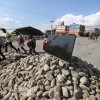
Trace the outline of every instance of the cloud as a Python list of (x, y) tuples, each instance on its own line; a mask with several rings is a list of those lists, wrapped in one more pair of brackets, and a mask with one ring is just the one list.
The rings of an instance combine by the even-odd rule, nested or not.
[(50, 24), (42, 24), (37, 26), (32, 26), (34, 27), (41, 30), (43, 32), (47, 31), (45, 30), (50, 30), (51, 27)]
[[(81, 15), (83, 14), (77, 15), (71, 14), (67, 14), (63, 16), (62, 17), (55, 20), (54, 19), (54, 23), (52, 25), (53, 28), (57, 27), (56, 26), (56, 25), (60, 25), (60, 24), (63, 20), (65, 25), (69, 25), (73, 23), (80, 24), (87, 26), (100, 26), (100, 12), (98, 12), (96, 13), (85, 16)], [(10, 28), (15, 28), (22, 27), (22, 25), (23, 23), (19, 21), (21, 20), (15, 20), (12, 18), (10, 18), (7, 16), (3, 17), (0, 17), (0, 29), (1, 27)], [(43, 23), (37, 26), (34, 27), (38, 29), (39, 29), (43, 32), (47, 31), (45, 30), (50, 30), (51, 29), (51, 25), (50, 21), (47, 25), (47, 23)]]
[(11, 18), (5, 18), (4, 20), (8, 23), (13, 23), (13, 19)]
[(0, 17), (0, 28), (4, 27), (5, 28), (13, 28), (21, 26), (20, 21), (17, 21), (11, 18), (5, 17), (7, 18)]
[[(100, 25), (100, 12), (96, 12), (98, 13), (91, 14), (87, 16), (79, 15), (76, 16), (76, 15), (71, 14), (67, 14), (62, 17), (55, 20), (53, 24), (53, 28), (57, 27), (56, 26), (56, 25), (60, 25), (61, 22), (64, 21), (64, 24), (67, 25), (74, 24), (72, 23), (81, 24), (87, 26), (96, 26)], [(48, 29), (50, 29), (50, 24), (43, 24), (36, 27), (38, 28), (42, 31), (44, 31)]]
[(100, 16), (100, 12), (97, 12), (97, 13), (86, 16), (80, 15), (76, 16), (72, 14), (68, 14), (64, 15), (62, 18), (55, 20), (57, 21), (55, 22), (64, 21), (66, 25), (73, 24), (71, 23), (82, 24), (88, 26), (93, 26), (100, 25), (100, 19), (99, 21)]

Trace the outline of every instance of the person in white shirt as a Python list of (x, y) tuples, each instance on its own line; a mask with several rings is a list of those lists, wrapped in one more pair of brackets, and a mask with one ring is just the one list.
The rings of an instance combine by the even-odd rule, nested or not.
[[(2, 60), (5, 60), (6, 58), (5, 57), (1, 50), (3, 46), (4, 47), (5, 44), (4, 43), (2, 39), (2, 37), (0, 37), (0, 54), (2, 56), (3, 59)], [(1, 60), (0, 60), (1, 61)]]
[(5, 30), (7, 29), (2, 28), (2, 30), (5, 34), (6, 32), (6, 37), (4, 38), (6, 38), (5, 51), (6, 53), (8, 51), (7, 48), (9, 44), (11, 48), (13, 48), (17, 53), (17, 49), (12, 45), (11, 37), (10, 34)]

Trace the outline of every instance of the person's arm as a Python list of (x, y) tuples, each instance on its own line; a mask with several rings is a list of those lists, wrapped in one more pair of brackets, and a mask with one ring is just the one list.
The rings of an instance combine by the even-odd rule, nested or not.
[(5, 45), (2, 39), (2, 37), (0, 37), (0, 43), (1, 45)]

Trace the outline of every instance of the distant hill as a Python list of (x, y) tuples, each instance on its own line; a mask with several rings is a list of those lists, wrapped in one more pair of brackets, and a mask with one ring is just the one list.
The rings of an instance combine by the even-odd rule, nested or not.
[(37, 29), (30, 26), (28, 27), (19, 28), (12, 32), (14, 34), (17, 32), (21, 33), (19, 34), (27, 35), (31, 34), (35, 36), (40, 36), (44, 35), (44, 33)]

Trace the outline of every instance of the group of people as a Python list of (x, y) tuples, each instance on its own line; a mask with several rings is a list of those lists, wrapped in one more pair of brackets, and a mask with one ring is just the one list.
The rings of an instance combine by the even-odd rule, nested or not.
[[(5, 46), (5, 52), (8, 52), (8, 46), (9, 46), (14, 49), (17, 53), (20, 52), (20, 47), (26, 54), (27, 52), (27, 51), (24, 47), (24, 42), (25, 42), (22, 36), (19, 32), (16, 32), (17, 40), (18, 44), (18, 48), (15, 48), (12, 44), (11, 35), (5, 30), (7, 29), (2, 28), (2, 32), (6, 34), (5, 36), (6, 40), (6, 43), (3, 42), (5, 41), (3, 41), (1, 36), (0, 38), (0, 55), (2, 56), (2, 60), (5, 60), (6, 58), (4, 54), (2, 52), (2, 46), (4, 48)], [(31, 55), (33, 50), (33, 53), (37, 54), (37, 55), (39, 54), (35, 51), (36, 43), (35, 39), (30, 33), (29, 37), (29, 41), (28, 39), (27, 45), (29, 48), (29, 52)], [(1, 62), (1, 58), (0, 60)]]
[(97, 40), (99, 36), (96, 36), (92, 35), (88, 37), (88, 40)]

